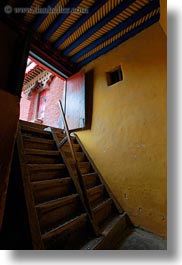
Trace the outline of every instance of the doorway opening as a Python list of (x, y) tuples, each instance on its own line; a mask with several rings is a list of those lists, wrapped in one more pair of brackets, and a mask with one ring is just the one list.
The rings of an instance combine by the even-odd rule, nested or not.
[(93, 98), (93, 70), (85, 72), (81, 70), (77, 72), (69, 77), (66, 76), (55, 69), (52, 70), (51, 65), (43, 64), (44, 62), (32, 56), (31, 51), (27, 61), (27, 62), (20, 102), (20, 120), (37, 123), (57, 128), (63, 128), (62, 116), (61, 115), (58, 100), (61, 100), (63, 109), (65, 114), (69, 129), (73, 131), (91, 128)]
[(26, 121), (51, 126), (57, 128), (62, 128), (62, 123), (60, 120), (60, 112), (58, 104), (58, 98), (62, 101), (63, 107), (65, 104), (65, 91), (66, 79), (59, 77), (54, 73), (45, 68), (43, 65), (31, 57), (29, 56), (27, 61), (27, 65), (24, 78), (23, 87), (21, 95), (20, 108), (20, 119)]

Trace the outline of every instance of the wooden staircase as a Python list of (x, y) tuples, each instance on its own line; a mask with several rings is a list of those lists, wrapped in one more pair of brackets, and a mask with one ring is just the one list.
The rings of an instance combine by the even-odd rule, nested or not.
[[(118, 242), (121, 238), (124, 231), (127, 225), (127, 217), (114, 197), (77, 136), (72, 136), (71, 140), (76, 156), (79, 168), (76, 170), (68, 141), (64, 141), (66, 136), (63, 130), (57, 129), (46, 130), (46, 126), (20, 121), (17, 139), (17, 144), (28, 215), (33, 248), (37, 249), (115, 249)], [(65, 142), (59, 149), (58, 142)]]

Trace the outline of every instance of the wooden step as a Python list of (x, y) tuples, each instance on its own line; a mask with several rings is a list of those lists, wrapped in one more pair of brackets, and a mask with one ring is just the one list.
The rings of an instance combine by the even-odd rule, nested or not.
[(58, 156), (59, 154), (59, 152), (54, 150), (53, 151), (49, 150), (45, 150), (33, 149), (23, 149), (25, 150), (25, 154), (27, 155), (32, 154), (30, 155), (35, 155), (50, 156)]
[[(56, 132), (57, 138), (59, 142), (63, 140), (63, 139), (66, 135), (58, 133), (57, 134)], [(70, 138), (73, 144), (77, 142), (76, 141), (75, 137), (70, 136)], [(68, 141), (62, 146), (68, 146), (69, 145)]]
[(26, 163), (31, 164), (35, 164), (33, 163), (40, 164), (52, 164), (61, 162), (61, 158), (59, 152), (57, 151), (42, 150), (34, 149), (25, 149), (25, 155)]
[(99, 249), (99, 246), (104, 239), (104, 236), (99, 236), (101, 237), (97, 237), (89, 240), (86, 244), (82, 246), (81, 250), (94, 250)]
[(69, 175), (66, 168), (65, 164), (28, 164), (27, 166), (29, 170), (30, 174), (30, 180), (33, 181), (38, 181), (54, 179), (59, 178), (65, 177), (69, 176)]
[(86, 188), (87, 189), (91, 188), (99, 184), (100, 184), (100, 180), (96, 172), (92, 172), (94, 173), (84, 174), (82, 175), (83, 181)]
[[(83, 162), (85, 159), (86, 158), (83, 152), (75, 152), (76, 158), (78, 162)], [(73, 162), (73, 158), (71, 152), (65, 152), (66, 157), (69, 162), (72, 163)]]
[(95, 207), (97, 205), (101, 203), (108, 197), (104, 186), (105, 185), (101, 184), (99, 185), (94, 187), (87, 190), (87, 193), (89, 201), (91, 207)]
[(19, 120), (19, 124), (21, 127), (26, 126), (32, 127), (35, 128), (42, 129), (42, 130), (48, 126), (46, 125), (40, 124), (33, 122), (26, 121), (22, 120)]
[(116, 211), (115, 207), (111, 198), (110, 198), (106, 200), (97, 206), (93, 209), (93, 215), (96, 225), (98, 225), (100, 227), (102, 226), (105, 221), (106, 223), (107, 218), (109, 218), (114, 215), (115, 215)]
[(80, 162), (79, 165), (80, 170), (81, 174), (85, 174), (92, 173), (93, 170), (89, 162)]
[[(67, 142), (62, 146), (62, 150), (65, 152), (70, 152), (70, 147), (68, 142)], [(73, 147), (76, 152), (80, 151), (80, 145), (76, 143), (73, 143)]]
[(25, 135), (24, 137), (23, 135), (23, 140), (24, 148), (28, 149), (32, 149), (47, 150), (55, 150), (56, 148), (55, 142), (54, 141), (50, 139), (46, 139), (38, 137), (29, 136)]
[(42, 235), (42, 239), (44, 243), (46, 249), (60, 249), (64, 250), (69, 249), (73, 250), (74, 249), (80, 249), (88, 235), (88, 233), (87, 229), (88, 225), (87, 226), (88, 219), (87, 214), (84, 213), (79, 216), (77, 216), (52, 230)]
[(80, 162), (86, 161), (85, 160), (86, 158), (84, 153), (82, 152), (75, 152), (77, 161)]
[(97, 249), (103, 249), (107, 250), (111, 249), (112, 250), (116, 249), (117, 246), (122, 237), (123, 232), (125, 229), (127, 225), (126, 213), (122, 213), (124, 214), (117, 215), (109, 220), (102, 228), (102, 235), (104, 236), (105, 240), (102, 241), (97, 247)]
[(44, 202), (66, 196), (75, 192), (75, 189), (73, 185), (72, 181), (70, 177), (66, 177), (68, 178), (57, 179), (41, 181), (33, 182), (32, 185), (34, 195), (34, 199), (36, 204), (39, 203)]
[(50, 132), (46, 131), (43, 131), (45, 130), (38, 127), (34, 127), (27, 125), (21, 125), (21, 131), (23, 135), (35, 136), (48, 139), (52, 139), (52, 134)]
[(126, 222), (126, 214), (124, 211), (123, 214), (116, 214), (111, 217), (105, 222), (102, 224), (100, 232), (106, 237), (110, 232), (117, 223), (118, 225), (118, 222), (122, 221), (120, 220), (124, 221), (125, 224)]
[[(39, 124), (31, 122), (30, 122), (19, 120), (19, 124), (21, 128), (22, 128), (25, 133), (26, 130), (26, 134), (30, 133), (37, 134), (37, 132), (41, 134), (42, 131), (46, 131), (46, 128), (50, 127), (47, 125)], [(64, 130), (59, 128), (53, 128), (56, 133), (59, 137), (64, 138), (66, 136)], [(43, 132), (44, 135), (46, 135), (46, 134), (50, 136), (51, 135), (53, 135), (49, 132), (45, 133)], [(32, 127), (31, 128), (31, 129), (28, 128)]]
[(44, 233), (48, 231), (69, 220), (75, 216), (80, 214), (84, 210), (81, 206), (80, 199), (78, 194), (75, 194), (68, 196), (54, 200), (36, 205), (39, 221), (41, 229), (41, 232)]
[(115, 215), (114, 217), (110, 218), (108, 222), (106, 223), (101, 232), (102, 236), (99, 237), (91, 240), (85, 244), (82, 248), (82, 250), (112, 250), (117, 249), (117, 245), (120, 240), (121, 240), (123, 232), (125, 229), (127, 225), (126, 217), (126, 213), (121, 214), (123, 215)]

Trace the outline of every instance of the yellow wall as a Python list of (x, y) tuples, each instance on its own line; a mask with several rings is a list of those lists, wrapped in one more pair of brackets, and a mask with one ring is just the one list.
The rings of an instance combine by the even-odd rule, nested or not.
[[(146, 229), (162, 236), (166, 236), (166, 36), (161, 28), (160, 23), (156, 24), (104, 55), (84, 67), (85, 71), (95, 68), (94, 87), (93, 117), (91, 130), (84, 131), (77, 133), (83, 143), (98, 167), (110, 188), (134, 223)], [(106, 73), (119, 65), (121, 65), (123, 70), (124, 80), (111, 86), (107, 86), (106, 77)]]

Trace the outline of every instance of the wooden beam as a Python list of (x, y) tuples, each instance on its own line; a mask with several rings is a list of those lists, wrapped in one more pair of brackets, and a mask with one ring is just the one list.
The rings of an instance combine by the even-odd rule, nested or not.
[(69, 77), (70, 76), (76, 72), (78, 71), (76, 64), (73, 64), (75, 63), (69, 61), (68, 57), (63, 56), (60, 51), (53, 49), (50, 43), (45, 43), (42, 39), (40, 35), (36, 33), (34, 33), (32, 41), (30, 46), (30, 50), (34, 53), (57, 69), (65, 75)]

